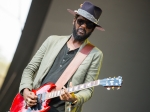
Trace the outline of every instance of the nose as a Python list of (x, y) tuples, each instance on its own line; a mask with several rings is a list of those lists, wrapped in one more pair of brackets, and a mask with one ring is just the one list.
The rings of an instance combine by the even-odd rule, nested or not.
[(83, 23), (81, 26), (84, 28), (86, 28), (86, 23)]

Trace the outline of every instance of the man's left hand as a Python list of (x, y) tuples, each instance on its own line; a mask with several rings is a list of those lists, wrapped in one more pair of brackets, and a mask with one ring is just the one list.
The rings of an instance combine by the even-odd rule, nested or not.
[[(69, 93), (65, 87), (63, 87), (64, 92), (60, 97), (61, 100), (69, 102), (75, 102), (77, 99), (74, 94), (75, 93)], [(71, 82), (70, 85), (71, 86), (72, 86)]]

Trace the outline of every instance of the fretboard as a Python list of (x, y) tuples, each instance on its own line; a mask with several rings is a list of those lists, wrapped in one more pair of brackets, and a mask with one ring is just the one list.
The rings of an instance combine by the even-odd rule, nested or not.
[[(100, 83), (101, 83), (103, 82), (99, 80), (95, 80), (97, 81), (94, 81), (82, 84), (72, 87), (66, 88), (66, 90), (70, 93), (74, 92), (88, 88), (100, 85)], [(48, 99), (49, 99), (60, 96), (60, 95), (64, 93), (64, 92), (63, 88), (62, 90), (59, 90), (53, 91), (49, 93), (48, 94)]]

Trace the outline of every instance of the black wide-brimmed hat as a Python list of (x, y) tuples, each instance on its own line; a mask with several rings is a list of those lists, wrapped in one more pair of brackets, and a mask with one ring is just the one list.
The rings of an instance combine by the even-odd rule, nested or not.
[(70, 9), (67, 9), (69, 12), (75, 16), (76, 14), (80, 15), (89, 20), (95, 24), (96, 24), (96, 27), (98, 30), (105, 31), (98, 23), (100, 16), (102, 13), (102, 12), (101, 8), (98, 7), (92, 4), (91, 2), (86, 1), (82, 4), (81, 4), (79, 9), (74, 11)]

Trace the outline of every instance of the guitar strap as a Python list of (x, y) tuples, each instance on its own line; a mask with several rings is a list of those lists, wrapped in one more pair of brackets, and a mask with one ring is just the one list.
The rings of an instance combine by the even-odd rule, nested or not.
[(81, 52), (78, 52), (71, 62), (65, 70), (57, 81), (55, 85), (56, 85), (56, 90), (58, 90), (62, 89), (62, 88), (67, 82), (71, 77), (77, 69), (79, 66), (84, 60), (90, 52), (94, 47), (93, 45), (88, 43), (88, 44), (85, 45), (80, 51)]

